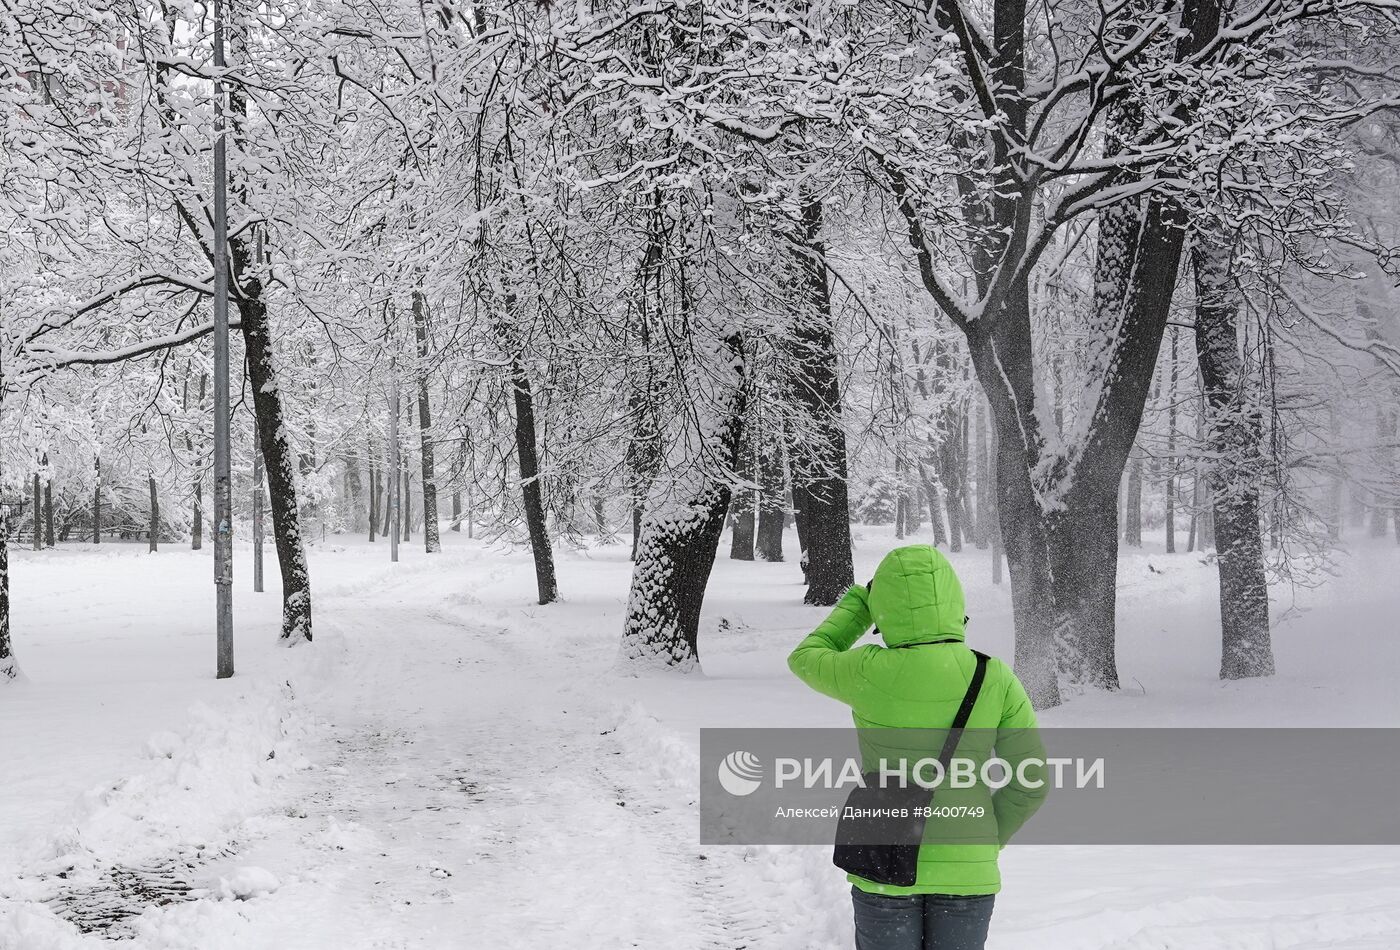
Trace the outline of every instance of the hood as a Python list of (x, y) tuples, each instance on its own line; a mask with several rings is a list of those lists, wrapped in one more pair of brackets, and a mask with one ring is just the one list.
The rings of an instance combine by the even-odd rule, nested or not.
[(893, 550), (882, 559), (871, 582), (868, 603), (872, 620), (879, 629), (887, 646), (894, 647), (947, 639), (964, 640), (965, 596), (958, 577), (943, 554), (930, 545), (911, 545)]

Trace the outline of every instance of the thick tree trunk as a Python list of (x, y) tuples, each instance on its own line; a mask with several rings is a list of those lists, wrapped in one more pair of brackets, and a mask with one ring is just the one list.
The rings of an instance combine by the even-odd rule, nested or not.
[(452, 513), (451, 518), (452, 522), (449, 529), (455, 532), (461, 532), (462, 511), (461, 502), (461, 495), (460, 491), (453, 491), (451, 497)]
[[(1044, 515), (1029, 475), (1030, 469), (1018, 445), (1005, 438), (999, 440), (996, 472), (998, 493), (997, 506), (1001, 539), (1011, 583), (1013, 611), (1016, 633), (1014, 666), (1036, 708), (1047, 708), (1061, 703), (1053, 649), (1055, 630), (1054, 591)], [(1009, 405), (993, 407), (996, 414), (1015, 412)], [(1009, 426), (998, 418), (998, 434), (1008, 431)]]
[[(312, 595), (296, 487), (298, 458), (287, 434), (266, 300), (259, 270), (264, 264), (261, 243), (245, 232), (229, 236), (232, 277), (229, 290), (238, 311), (256, 427), (267, 482), (274, 537), (282, 583), (283, 612), (280, 638), (290, 645), (313, 641)], [(246, 147), (247, 100), (242, 87), (235, 83), (229, 86), (230, 116), (234, 137)], [(234, 29), (231, 39), (234, 63), (242, 56), (243, 34)], [(231, 193), (241, 204), (247, 188), (235, 176)]]
[[(1038, 405), (1027, 274), (1001, 265), (1021, 258), (1031, 238), (1037, 194), (1019, 169), (1028, 127), (1028, 99), (1020, 94), (1025, 82), (1027, 8), (1023, 0), (997, 0), (990, 26), (998, 130), (988, 137), (994, 184), (980, 200), (964, 182), (971, 222), (999, 236), (996, 244), (972, 248), (970, 267), (983, 303), (976, 320), (950, 312), (967, 338), (977, 376), (990, 401), (998, 435), (997, 460), (998, 514), (1011, 575), (1016, 627), (1016, 669), (1037, 708), (1060, 702), (1057, 668), (1064, 666), (1078, 682), (1116, 687), (1114, 597), (1116, 563), (1109, 556), (1116, 546), (1116, 490), (1139, 426), (1176, 281), (1186, 221), (1179, 208), (1161, 198), (1124, 199), (1099, 213), (1099, 258), (1095, 267), (1085, 405), (1066, 453), (1048, 453)], [(886, 166), (926, 288), (936, 300), (946, 296), (914, 195), (901, 172)], [(1202, 50), (1218, 32), (1219, 8), (1212, 2), (1187, 5), (1175, 55), (1184, 59)], [(1111, 116), (1109, 157), (1118, 150), (1113, 135), (1130, 136), (1137, 125), (1130, 116)], [(951, 15), (940, 7), (934, 14), (940, 26), (951, 28)], [(1182, 121), (1190, 120), (1189, 102), (1175, 109)]]
[(780, 428), (769, 426), (762, 428), (758, 457), (759, 481), (760, 488), (758, 521), (755, 547), (758, 558), (772, 562), (783, 562), (783, 534), (785, 518), (785, 481), (782, 436)]
[(823, 210), (820, 199), (805, 195), (793, 258), (804, 283), (805, 304), (794, 319), (786, 340), (790, 362), (789, 393), (798, 421), (790, 430), (788, 453), (795, 507), (804, 548), (808, 588), (803, 602), (818, 605), (834, 605), (854, 582), (847, 479), (847, 451), (840, 413), (841, 399), (822, 227)]
[[(678, 479), (655, 479), (645, 508), (619, 657), (620, 664), (636, 667), (658, 667), (689, 671), (699, 663), (698, 630), (705, 589), (714, 563), (730, 499), (730, 483), (706, 470), (702, 464), (694, 464)], [(713, 450), (713, 455), (735, 465), (748, 398), (741, 341), (731, 338), (723, 342), (731, 357), (735, 377), (725, 385), (707, 430), (698, 435)]]
[(431, 433), (432, 421), (426, 368), (428, 357), (427, 323), (426, 302), (421, 291), (413, 294), (413, 309), (416, 345), (419, 363), (418, 372), (418, 403), (420, 430), (420, 447), (425, 549), (427, 553), (438, 553), (441, 549), (439, 531), (434, 449)]
[(1222, 630), (1221, 679), (1273, 675), (1274, 666), (1269, 625), (1269, 604), (1259, 520), (1259, 487), (1262, 474), (1261, 457), (1262, 415), (1256, 398), (1248, 391), (1240, 357), (1237, 324), (1239, 301), (1232, 285), (1231, 252), (1228, 243), (1211, 235), (1200, 235), (1193, 245), (1197, 303), (1195, 336), (1198, 360), (1207, 406), (1207, 441), (1217, 462), (1210, 482), (1219, 575)]
[(242, 240), (229, 240), (241, 291), (237, 300), (258, 436), (267, 480), (275, 546), (277, 551), (283, 592), (282, 640), (292, 643), (312, 640), (312, 606), (310, 581), (301, 528), (296, 489), (296, 457), (286, 432), (281, 397), (272, 350), (268, 318), (260, 282), (249, 274), (249, 250)]
[(551, 542), (548, 533), (538, 461), (533, 394), (530, 381), (518, 355), (512, 353), (510, 363), (515, 412), (515, 433), (518, 464), (521, 481), (522, 502), (533, 555), (539, 604), (549, 604), (558, 599), (558, 590)]
[[(1099, 285), (1120, 280), (1118, 306), (1097, 300), (1095, 312), (1102, 315), (1103, 377), (1072, 467), (1063, 458), (1045, 459), (1037, 422), (1028, 301), (1024, 286), (1008, 293), (1003, 311), (989, 327), (970, 326), (969, 340), (978, 377), (990, 399), (997, 432), (998, 515), (1012, 582), (1017, 631), (1016, 666), (1034, 701), (1040, 708), (1060, 702), (1056, 668), (1063, 669), (1076, 683), (1116, 688), (1114, 589), (1116, 578), (1116, 490), (1139, 424), (1168, 311), (1181, 251), (1181, 231), (1172, 211), (1154, 202), (1147, 208), (1105, 223), (1114, 232), (1105, 237), (1118, 260), (1101, 264)], [(1056, 504), (1041, 505), (1047, 489)]]
[(934, 545), (938, 547), (947, 546), (947, 535), (944, 522), (938, 486), (933, 481), (928, 474), (929, 466), (933, 463), (931, 458), (928, 464), (921, 460), (918, 464), (918, 472), (925, 500), (931, 523), (931, 528), (934, 538)]
[[(149, 500), (149, 524), (148, 529), (149, 551), (155, 553), (158, 549), (158, 542), (160, 519), (156, 481), (153, 476), (148, 476)], [(35, 481), (36, 496), (38, 487), (37, 475)]]

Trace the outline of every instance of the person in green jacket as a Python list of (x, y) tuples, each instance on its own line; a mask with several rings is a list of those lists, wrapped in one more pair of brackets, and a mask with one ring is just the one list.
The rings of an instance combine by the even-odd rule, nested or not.
[[(927, 544), (895, 548), (881, 561), (869, 586), (852, 586), (826, 619), (789, 655), (789, 669), (811, 688), (849, 705), (858, 730), (914, 728), (945, 731), (951, 726), (976, 667), (976, 655), (964, 644), (965, 604), (960, 580), (943, 554)], [(970, 843), (948, 842), (952, 835), (927, 832), (919, 851), (917, 878), (912, 886), (887, 885), (851, 875), (857, 950), (981, 950), (985, 943), (995, 896), (1001, 886), (997, 852), (1040, 805), (1045, 795), (1042, 748), (1036, 730), (1036, 718), (1024, 688), (1007, 663), (991, 657), (958, 754), (984, 758), (995, 747), (996, 756), (1019, 768), (1017, 778), (993, 794), (981, 787), (973, 793), (991, 801), (986, 820)], [(852, 648), (874, 623), (885, 642)], [(882, 734), (862, 731), (862, 752), (869, 754), (865, 736)], [(952, 801), (941, 788), (936, 801), (941, 805)]]

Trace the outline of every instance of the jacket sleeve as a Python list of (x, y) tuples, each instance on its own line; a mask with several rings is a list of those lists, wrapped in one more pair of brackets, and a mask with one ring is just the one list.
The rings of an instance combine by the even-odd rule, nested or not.
[(993, 794), (993, 808), (997, 823), (999, 842), (1003, 848), (1011, 838), (1040, 807), (1048, 793), (1044, 748), (1038, 732), (1036, 716), (1023, 686), (1009, 667), (1004, 667), (1009, 681), (996, 741), (996, 754), (1010, 765), (1012, 781)]
[(858, 585), (850, 588), (825, 620), (797, 646), (787, 659), (790, 670), (807, 685), (828, 696), (850, 703), (862, 688), (865, 681), (861, 669), (869, 651), (864, 650), (852, 652), (850, 647), (871, 627), (866, 588)]

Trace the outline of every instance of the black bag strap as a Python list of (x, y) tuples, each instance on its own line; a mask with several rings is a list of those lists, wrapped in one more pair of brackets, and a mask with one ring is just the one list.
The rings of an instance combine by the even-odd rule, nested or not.
[(976, 665), (967, 690), (958, 709), (939, 757), (939, 761), (945, 773), (966, 726), (983, 684), (989, 659), (988, 655), (974, 650)]

